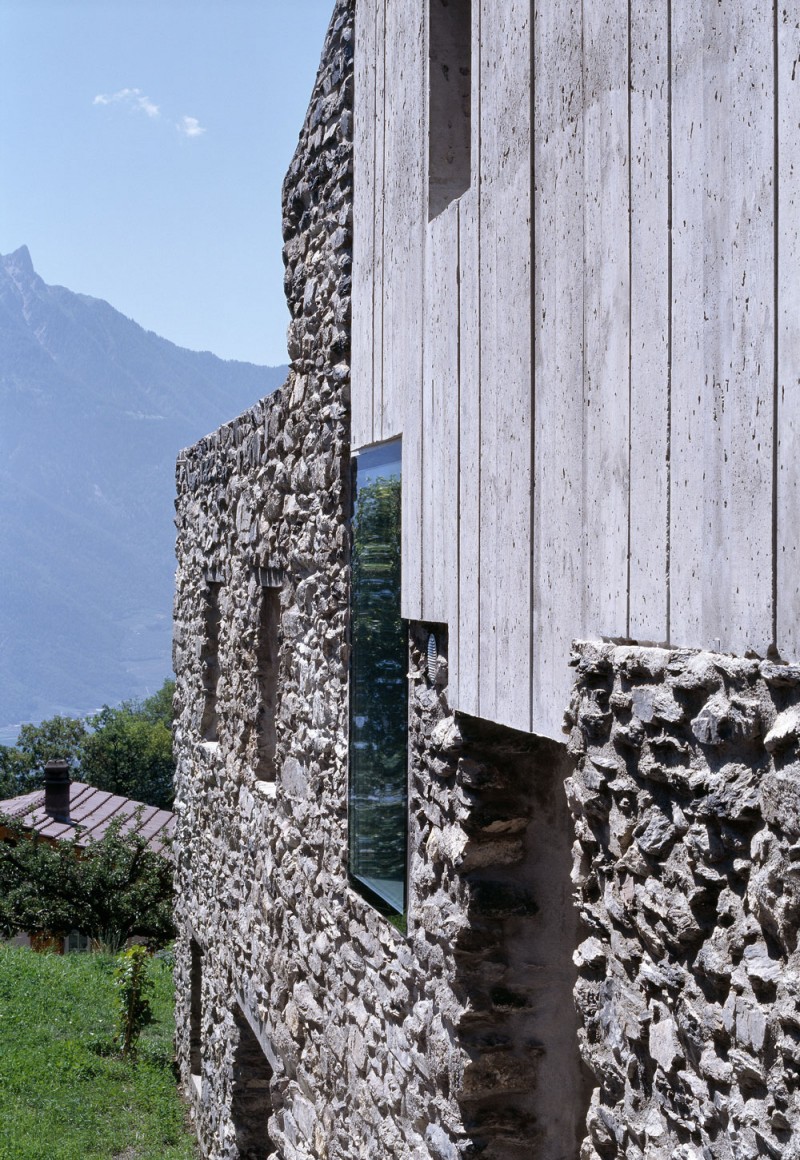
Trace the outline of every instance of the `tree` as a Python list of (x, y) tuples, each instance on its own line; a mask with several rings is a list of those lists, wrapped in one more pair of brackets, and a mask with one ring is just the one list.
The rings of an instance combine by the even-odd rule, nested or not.
[(175, 680), (167, 679), (159, 690), (148, 698), (141, 701), (125, 702), (131, 709), (152, 724), (163, 723), (167, 728), (171, 728), (173, 717), (173, 703), (175, 691)]
[(15, 747), (0, 746), (0, 800), (16, 796), (20, 791), (20, 782), (24, 767), (19, 751)]
[(120, 948), (132, 935), (141, 936), (160, 946), (175, 936), (172, 918), (173, 868), (168, 858), (149, 849), (146, 839), (136, 834), (123, 832), (123, 819), (112, 822), (103, 838), (80, 845), (80, 833), (71, 839), (51, 842), (6, 819), (3, 824), (11, 833), (11, 839), (0, 843), (0, 930), (6, 938), (18, 932), (45, 933), (64, 936), (76, 928), (112, 951)]
[(91, 731), (84, 740), (81, 755), (81, 773), (84, 780), (98, 788), (166, 809), (171, 807), (174, 797), (174, 766), (171, 729), (174, 682), (168, 679), (157, 693), (143, 701), (126, 701), (116, 708), (104, 706), (98, 714), (88, 720)]
[(43, 783), (45, 763), (54, 759), (64, 759), (74, 767), (79, 766), (84, 741), (87, 735), (86, 724), (80, 719), (57, 715), (37, 725), (27, 724), (21, 726), (16, 747), (17, 793), (23, 793), (36, 788)]

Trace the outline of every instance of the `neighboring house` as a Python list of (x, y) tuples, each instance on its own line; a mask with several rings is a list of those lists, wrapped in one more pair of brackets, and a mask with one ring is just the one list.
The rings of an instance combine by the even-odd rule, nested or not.
[[(81, 782), (70, 780), (68, 763), (57, 761), (46, 764), (44, 788), (0, 802), (0, 842), (17, 836), (5, 822), (20, 826), (31, 834), (53, 843), (77, 837), (80, 846), (102, 839), (113, 822), (122, 821), (121, 832), (137, 834), (146, 839), (150, 849), (157, 853), (165, 853), (174, 830), (175, 817), (173, 813), (107, 792)], [(65, 939), (20, 935), (13, 940), (16, 945), (33, 945), (37, 948), (55, 949), (60, 953), (88, 949), (88, 939), (78, 931), (72, 931)]]
[(796, 167), (800, 152), (800, 12), (736, 0), (677, 0), (665, 5), (519, 0), (337, 0), (305, 126), (283, 189), (290, 376), (280, 391), (180, 455), (177, 473), (176, 707), (179, 1061), (205, 1156), (319, 1160), (493, 1158), (699, 1160), (800, 1155), (798, 972), (800, 786), (800, 510), (800, 322), (794, 285), (800, 248)]

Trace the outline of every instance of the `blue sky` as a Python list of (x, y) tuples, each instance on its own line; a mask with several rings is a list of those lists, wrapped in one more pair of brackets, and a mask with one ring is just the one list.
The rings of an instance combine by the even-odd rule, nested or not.
[(286, 361), (285, 331), (288, 320), (282, 286), (280, 185), (293, 153), (311, 91), (334, 0), (0, 0), (0, 42), (3, 47), (0, 99), (0, 254), (28, 244), (36, 269), (45, 281), (105, 299), (142, 325), (183, 346), (270, 365)]

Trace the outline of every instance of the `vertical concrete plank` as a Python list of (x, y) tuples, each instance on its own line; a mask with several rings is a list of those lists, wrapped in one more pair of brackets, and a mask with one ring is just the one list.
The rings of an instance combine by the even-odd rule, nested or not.
[(777, 66), (778, 236), (778, 366), (777, 545), (777, 646), (783, 656), (794, 661), (800, 660), (800, 303), (798, 299), (798, 272), (800, 268), (800, 108), (800, 13), (796, 6), (780, 6), (778, 14)]
[(427, 225), (423, 394), (424, 436), (425, 451), (423, 489), (423, 620), (457, 625), (458, 507), (458, 378), (459, 374), (458, 227), (458, 204), (454, 201)]
[[(458, 680), (454, 705), (464, 712), (475, 716), (479, 714), (480, 634), (480, 411), (481, 389), (480, 363), (479, 238), (479, 202), (476, 175), (479, 155), (477, 147), (478, 131), (475, 101), (473, 112), (473, 187), (459, 200), (459, 238), (460, 260), (459, 295), (460, 326), (459, 495), (458, 651)], [(479, 77), (479, 38), (473, 36), (473, 77)], [(479, 20), (479, 7), (473, 7), (473, 22)]]
[(380, 345), (375, 354), (381, 361), (381, 395), (375, 411), (375, 439), (384, 440), (403, 435), (402, 581), (401, 610), (404, 617), (418, 620), (422, 615), (422, 517), (424, 465), (422, 396), (424, 245), (427, 132), (425, 62), (427, 58), (427, 29), (424, 0), (409, 0), (401, 6), (384, 1), (377, 32), (384, 45), (384, 57), (379, 69), (378, 90), (383, 96), (382, 114), (384, 162), (381, 202), (375, 215), (382, 237), (380, 285), (383, 311), (380, 321)]
[(480, 405), (481, 395), (479, 274), (480, 270), (479, 226), (481, 27), (481, 5), (473, 0), (472, 7), (471, 73), (472, 81), (471, 126), (471, 187), (458, 201), (459, 252), (459, 485), (458, 621), (451, 625), (451, 652), (454, 629), (457, 635), (456, 680), (451, 672), (452, 705), (476, 717), (479, 712), (480, 634)]
[(534, 263), (535, 435), (533, 565), (533, 622), (534, 642), (532, 675), (533, 731), (558, 737), (574, 674), (568, 667), (571, 640), (584, 632), (583, 492), (580, 448), (583, 442), (583, 320), (584, 178), (583, 139), (582, 32), (580, 10), (570, 0), (536, 0), (534, 22)]
[(373, 356), (374, 300), (373, 276), (375, 245), (375, 130), (376, 0), (359, 0), (355, 14), (354, 101), (354, 175), (351, 376), (351, 441), (354, 449), (369, 444), (373, 438)]
[[(716, 420), (707, 429), (716, 433), (708, 508), (710, 531), (704, 619), (726, 648), (742, 654), (751, 648), (764, 655), (771, 641), (773, 628), (772, 552), (774, 353), (774, 39), (772, 13), (754, 0), (728, 0), (720, 5), (707, 0), (706, 54), (710, 64), (706, 93), (707, 111), (714, 103), (714, 117), (705, 119), (709, 169), (706, 229), (709, 247), (704, 305), (706, 370)], [(716, 571), (711, 561), (716, 554), (727, 560), (727, 585), (715, 586)]]
[(669, 0), (630, 0), (631, 80), (630, 92), (631, 232), (630, 446), (630, 610), (628, 636), (653, 643), (666, 643), (668, 632), (668, 586), (667, 582), (669, 417), (669, 163)]
[(406, 408), (421, 391), (422, 371), (422, 317), (425, 226), (427, 214), (426, 163), (427, 25), (425, 0), (403, 0), (403, 4), (386, 3), (385, 114), (385, 154), (383, 279), (384, 291), (383, 349), (383, 397), (380, 423), (381, 439), (390, 439), (404, 430)]
[(673, 210), (672, 257), (671, 446), (670, 551), (670, 643), (700, 646), (710, 643), (702, 630), (701, 563), (704, 551), (704, 493), (703, 466), (705, 439), (703, 332), (704, 226), (704, 37), (703, 0), (686, 0), (680, 6), (673, 4), (671, 65), (672, 69), (672, 200)]
[[(692, 124), (702, 138), (702, 269), (697, 276), (702, 286), (702, 377), (682, 378), (678, 395), (673, 369), (673, 411), (694, 412), (704, 434), (702, 444), (694, 443), (692, 455), (682, 456), (682, 474), (673, 482), (686, 493), (683, 505), (672, 505), (671, 554), (681, 562), (683, 575), (701, 590), (699, 634), (695, 599), (688, 617), (681, 606), (686, 587), (672, 585), (672, 641), (709, 645), (739, 653), (752, 649), (763, 655), (771, 642), (773, 623), (772, 525), (773, 509), (774, 297), (774, 127), (773, 22), (753, 0), (705, 0), (703, 6), (702, 77), (698, 76), (697, 53), (687, 79), (693, 83), (693, 108), (702, 99), (702, 125)], [(701, 496), (700, 536), (685, 529), (692, 494)], [(697, 269), (697, 251), (681, 253), (689, 268)], [(673, 86), (675, 111), (681, 97)]]
[(628, 65), (628, 0), (586, 0), (584, 7), (584, 62), (585, 288), (584, 311), (585, 353), (584, 398), (586, 414), (584, 457), (587, 630), (591, 636), (627, 636), (628, 612), (629, 371), (630, 304), (629, 251)]
[(482, 0), (480, 245), (481, 259), (481, 425), (480, 714), (518, 729), (530, 729), (530, 688), (531, 624), (531, 487), (532, 483), (531, 234), (532, 203), (531, 172), (531, 9), (529, 0), (510, 0), (499, 6), (491, 0)]
[(381, 441), (381, 418), (383, 402), (383, 375), (384, 285), (384, 253), (385, 247), (384, 224), (386, 115), (385, 72), (386, 49), (385, 38), (385, 14), (386, 0), (373, 0), (375, 7), (375, 95), (374, 99), (375, 117), (374, 166), (374, 201), (373, 302), (373, 403), (372, 442)]

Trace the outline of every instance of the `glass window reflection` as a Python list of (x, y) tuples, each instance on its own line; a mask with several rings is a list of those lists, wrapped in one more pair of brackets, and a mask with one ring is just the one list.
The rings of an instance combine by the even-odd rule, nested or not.
[(401, 441), (395, 441), (361, 452), (356, 458), (351, 601), (351, 644), (349, 812), (349, 852), (351, 876), (390, 908), (401, 914), (405, 911), (407, 808), (407, 633), (400, 615), (401, 558)]

